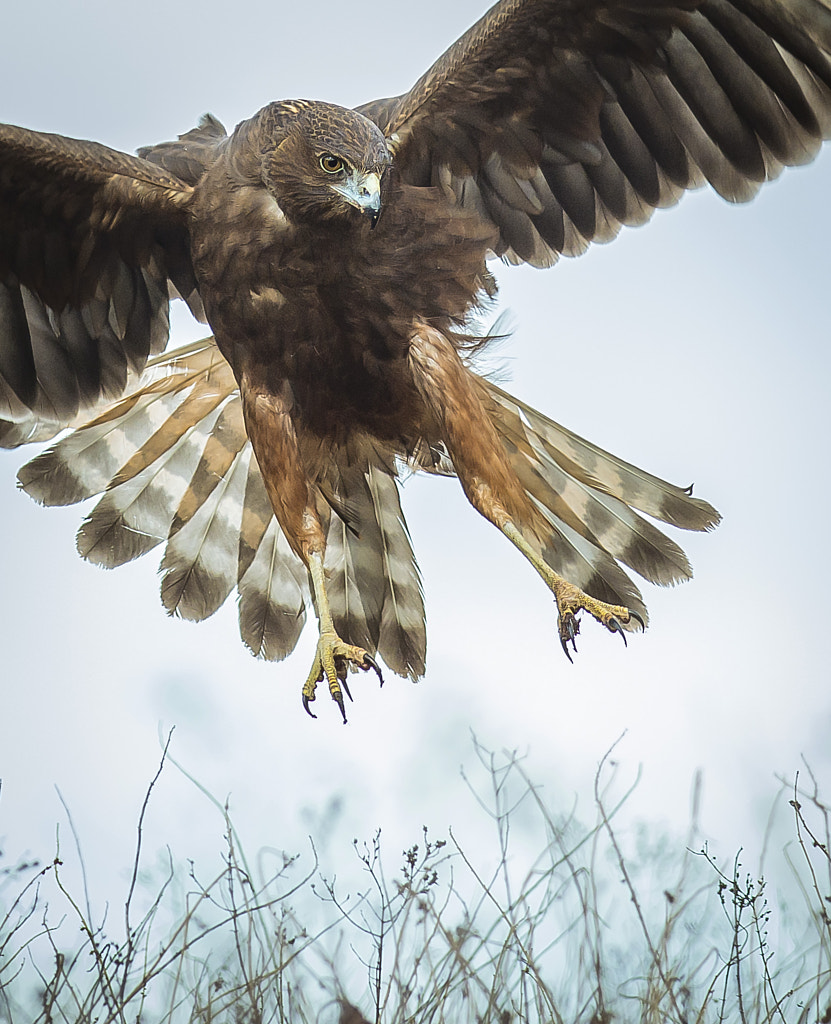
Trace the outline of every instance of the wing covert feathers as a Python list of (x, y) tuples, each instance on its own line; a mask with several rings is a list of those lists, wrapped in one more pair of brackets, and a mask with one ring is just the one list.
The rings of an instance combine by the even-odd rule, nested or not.
[(211, 114), (205, 114), (200, 120), (197, 127), (182, 135), (178, 136), (178, 140), (141, 148), (138, 152), (140, 157), (163, 168), (180, 180), (190, 185), (195, 185), (205, 171), (216, 159), (221, 143), (228, 138), (226, 130), (220, 121)]

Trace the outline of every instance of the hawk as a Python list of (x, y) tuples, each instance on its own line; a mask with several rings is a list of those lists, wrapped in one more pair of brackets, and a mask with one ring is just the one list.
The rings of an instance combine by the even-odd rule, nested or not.
[[(653, 521), (701, 532), (720, 521), (713, 506), (578, 437), (475, 372), (470, 359), (491, 340), (481, 321), (497, 291), (488, 258), (546, 268), (618, 233), (707, 182), (729, 202), (747, 201), (785, 166), (808, 162), (831, 133), (831, 6), (818, 0), (500, 0), (405, 93), (353, 109), (308, 99), (272, 102), (229, 134), (212, 115), (180, 138), (126, 155), (101, 145), (0, 125), (0, 443), (7, 447), (63, 436), (19, 472), (21, 486), (43, 504), (67, 504), (103, 495), (78, 532), (79, 553), (104, 566), (119, 565), (163, 544), (162, 600), (168, 611), (196, 621), (212, 614), (237, 589), (241, 636), (255, 655), (278, 661), (294, 649), (311, 601), (320, 627), (316, 653), (301, 696), (308, 713), (323, 682), (344, 718), (349, 669), (389, 670), (414, 680), (425, 672), (426, 635), (421, 581), (398, 495), (403, 470), (457, 476), (471, 504), (519, 549), (556, 596), (559, 641), (570, 659), (582, 612), (623, 637), (649, 621), (641, 594), (622, 566), (661, 586), (690, 578), (685, 553)], [(214, 336), (166, 354), (170, 298), (182, 297)]]

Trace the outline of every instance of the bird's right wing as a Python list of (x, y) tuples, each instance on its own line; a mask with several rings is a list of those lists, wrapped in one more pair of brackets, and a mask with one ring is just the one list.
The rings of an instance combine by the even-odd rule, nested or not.
[(9, 447), (63, 426), (80, 412), (121, 394), (129, 381), (142, 371), (149, 356), (161, 352), (167, 344), (169, 296), (174, 291), (199, 306), (189, 248), (185, 213), (193, 190), (186, 182), (149, 162), (100, 145), (0, 124), (0, 444)]

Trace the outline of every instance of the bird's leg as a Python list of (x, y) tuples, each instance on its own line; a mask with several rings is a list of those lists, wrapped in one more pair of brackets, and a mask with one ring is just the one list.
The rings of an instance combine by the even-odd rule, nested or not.
[(415, 382), (429, 410), (437, 421), (462, 486), (471, 504), (512, 542), (533, 566), (554, 594), (558, 610), (558, 633), (562, 647), (570, 661), (569, 642), (576, 651), (575, 638), (579, 630), (578, 614), (582, 609), (612, 632), (619, 632), (626, 643), (623, 627), (633, 619), (644, 625), (640, 615), (623, 606), (613, 605), (593, 598), (553, 570), (517, 524), (527, 525), (532, 536), (539, 516), (508, 461), (504, 448), (483, 403), (476, 376), (465, 367), (451, 343), (439, 332), (426, 325), (420, 325), (410, 340), (410, 364)]
[(324, 566), (326, 539), (322, 522), (316, 506), (314, 485), (305, 470), (291, 413), (292, 405), (290, 389), (286, 388), (284, 395), (274, 395), (243, 376), (240, 385), (246, 427), (274, 513), (291, 547), (308, 568), (319, 626), (319, 636), (313, 665), (302, 689), (303, 708), (314, 718), (309, 706), (315, 699), (317, 683), (325, 680), (345, 722), (344, 694), (352, 699), (345, 681), (350, 664), (365, 670), (374, 669), (383, 684), (381, 672), (371, 654), (362, 648), (344, 642), (335, 630), (326, 589)]
[(517, 527), (498, 500), (494, 496), (492, 490), (482, 478), (474, 476), (465, 488), (472, 503), (478, 511), (497, 526), (525, 557), (535, 569), (554, 595), (558, 611), (558, 634), (562, 648), (567, 658), (572, 661), (569, 643), (576, 654), (576, 639), (580, 626), (578, 615), (579, 611), (585, 611), (611, 632), (619, 632), (625, 646), (627, 642), (623, 626), (635, 618), (645, 629), (644, 621), (639, 614), (625, 607), (604, 602), (590, 596), (552, 569), (534, 546)]
[(506, 519), (499, 528), (533, 566), (555, 595), (558, 611), (558, 631), (562, 648), (569, 660), (573, 661), (567, 644), (570, 644), (576, 653), (576, 637), (579, 632), (578, 612), (584, 610), (611, 631), (620, 633), (625, 645), (627, 639), (621, 626), (634, 618), (645, 628), (643, 620), (639, 614), (623, 606), (612, 605), (598, 600), (588, 595), (554, 571), (510, 520)]
[(346, 681), (349, 664), (353, 664), (364, 670), (374, 669), (383, 685), (383, 676), (373, 657), (364, 649), (344, 642), (336, 633), (334, 626), (325, 585), (322, 551), (313, 550), (309, 552), (306, 560), (312, 584), (319, 625), (319, 638), (313, 665), (302, 690), (303, 707), (313, 717), (317, 717), (310, 711), (310, 703), (314, 701), (317, 683), (325, 678), (329, 685), (331, 695), (338, 705), (345, 724), (346, 720), (343, 692), (352, 700)]

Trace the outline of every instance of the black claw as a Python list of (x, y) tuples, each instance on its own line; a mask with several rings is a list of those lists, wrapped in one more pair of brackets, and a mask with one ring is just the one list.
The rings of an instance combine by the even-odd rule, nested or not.
[(378, 676), (380, 685), (382, 687), (384, 682), (382, 673), (378, 665), (372, 656), (365, 652), (364, 660), (364, 664), (362, 667), (365, 671), (372, 667)]
[(636, 620), (640, 624), (641, 628), (645, 631), (646, 627), (644, 620), (638, 613), (634, 611), (630, 611), (630, 617)]
[(607, 626), (611, 631), (620, 633), (625, 646), (628, 646), (628, 644), (625, 633), (618, 619), (612, 616), (607, 624)]
[(573, 663), (571, 653), (568, 648), (568, 644), (570, 641), (573, 653), (578, 653), (576, 645), (576, 633), (580, 630), (573, 630), (571, 622), (562, 624), (561, 629), (565, 629), (568, 634), (565, 637), (561, 631), (560, 636), (561, 645), (565, 654), (569, 661)]
[(350, 702), (354, 702), (350, 691), (345, 679), (341, 679), (341, 684), (342, 688), (346, 694)]
[(302, 700), (304, 709), (308, 715), (314, 719), (316, 719), (317, 716), (311, 711), (309, 698), (303, 693)]
[(573, 613), (569, 611), (560, 617), (559, 624), (559, 631), (562, 648), (569, 661), (574, 663), (568, 648), (568, 643), (571, 642), (573, 652), (577, 654), (576, 637), (580, 630), (579, 622)]
[(343, 720), (343, 724), (347, 724), (347, 719), (345, 711), (344, 703), (342, 695), (333, 695), (333, 698), (337, 704), (339, 708)]

